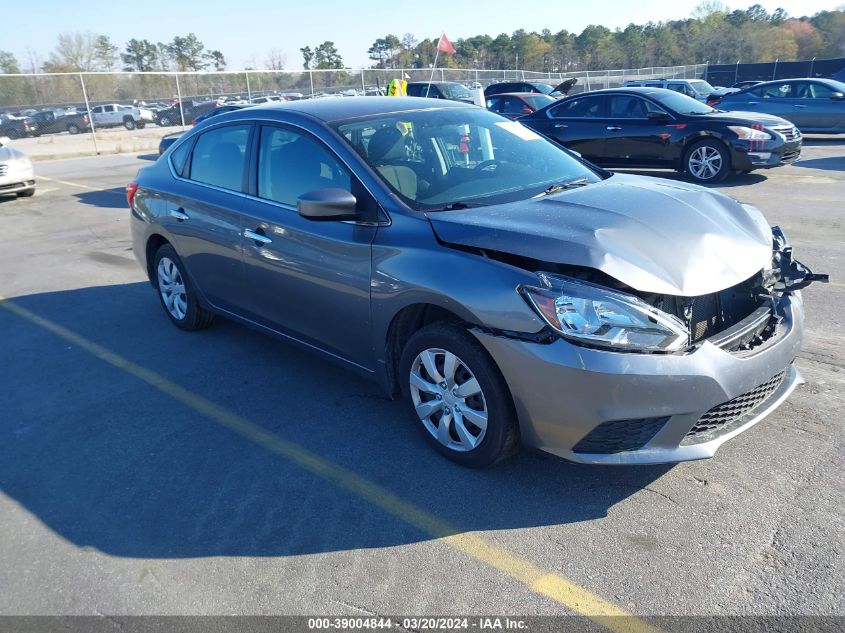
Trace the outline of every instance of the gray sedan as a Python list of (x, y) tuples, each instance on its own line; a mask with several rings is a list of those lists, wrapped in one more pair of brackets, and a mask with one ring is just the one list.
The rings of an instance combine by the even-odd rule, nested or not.
[(793, 360), (802, 342), (803, 310), (799, 289), (819, 278), (794, 259), (785, 237), (754, 208), (698, 186), (644, 177), (611, 174), (586, 163), (519, 124), (477, 107), (444, 100), (373, 97), (293, 102), (226, 113), (190, 130), (127, 187), (135, 254), (148, 275), (169, 322), (185, 331), (204, 328), (220, 315), (300, 345), (376, 380), (388, 395), (404, 398), (412, 421), (436, 450), (464, 466), (487, 466), (526, 444), (575, 461), (591, 463), (657, 463), (704, 458), (777, 407), (801, 381)]
[(762, 83), (740, 91), (724, 95), (717, 101), (708, 103), (721, 110), (761, 112), (778, 116), (790, 121), (804, 133), (845, 133), (845, 83), (828, 79), (790, 79)]

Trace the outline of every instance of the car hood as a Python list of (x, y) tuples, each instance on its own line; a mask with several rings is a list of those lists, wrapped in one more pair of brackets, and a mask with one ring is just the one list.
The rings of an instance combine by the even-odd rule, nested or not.
[(759, 211), (719, 193), (694, 185), (646, 177), (616, 174), (601, 182), (540, 198), (487, 207), (426, 213), (438, 238), (445, 243), (502, 252), (553, 263), (588, 267), (599, 270), (638, 291), (684, 296), (698, 296), (722, 290), (744, 281), (772, 263), (772, 236), (770, 227)]
[(24, 158), (24, 154), (13, 148), (5, 145), (0, 145), (0, 162), (6, 162), (20, 160)]
[[(757, 124), (761, 124), (766, 127), (789, 125), (793, 125), (789, 121), (780, 117), (757, 112), (735, 111), (724, 111), (722, 112), (716, 112), (700, 115), (701, 120), (710, 120), (740, 125)], [(697, 115), (696, 119), (700, 118)]]

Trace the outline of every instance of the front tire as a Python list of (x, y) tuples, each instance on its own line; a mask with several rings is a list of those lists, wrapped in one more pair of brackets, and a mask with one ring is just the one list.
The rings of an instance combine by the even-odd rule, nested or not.
[(31, 187), (33, 188), (26, 189), (17, 193), (18, 198), (19, 197), (31, 197), (35, 195), (35, 191), (36, 191), (35, 187)]
[(415, 424), (429, 443), (445, 457), (466, 467), (479, 468), (490, 466), (508, 457), (518, 449), (519, 437), (516, 415), (509, 388), (493, 360), (479, 342), (457, 324), (435, 323), (416, 332), (405, 345), (399, 367), (399, 373), (404, 401)]
[(163, 115), (165, 116), (160, 117), (158, 121), (158, 125), (160, 126), (167, 127), (172, 125), (172, 121), (168, 115)]
[(76, 124), (72, 124), (67, 127), (67, 131), (72, 135), (76, 135), (80, 133), (80, 129)]
[(171, 245), (165, 243), (156, 252), (153, 269), (154, 283), (158, 291), (160, 301), (165, 313), (173, 324), (178, 328), (189, 331), (202, 329), (209, 326), (213, 321), (214, 315), (199, 304), (197, 294), (185, 272), (183, 264)]
[(144, 129), (146, 124), (146, 123), (142, 121), (137, 123), (137, 128), (140, 129)]
[(693, 143), (684, 154), (683, 172), (691, 181), (699, 183), (714, 183), (722, 181), (731, 171), (730, 156), (725, 146), (719, 140), (705, 139)]

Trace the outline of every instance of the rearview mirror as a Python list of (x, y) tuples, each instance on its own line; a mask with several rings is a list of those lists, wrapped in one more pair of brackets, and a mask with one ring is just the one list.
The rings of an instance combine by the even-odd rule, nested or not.
[(305, 193), (297, 198), (297, 206), (299, 214), (306, 219), (331, 221), (355, 219), (357, 202), (356, 197), (344, 189), (334, 188), (326, 188)]
[(648, 121), (659, 122), (664, 122), (670, 120), (669, 114), (662, 112), (652, 111), (647, 114)]
[(830, 99), (835, 100), (841, 100), (845, 99), (845, 95), (841, 92), (835, 92), (830, 95)]

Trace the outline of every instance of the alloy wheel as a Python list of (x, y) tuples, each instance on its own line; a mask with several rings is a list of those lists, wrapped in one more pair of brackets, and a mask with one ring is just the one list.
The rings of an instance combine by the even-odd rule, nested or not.
[(180, 321), (186, 317), (188, 307), (185, 283), (178, 267), (169, 257), (161, 257), (157, 269), (159, 290), (166, 309), (173, 318)]
[(707, 145), (703, 145), (694, 149), (691, 153), (688, 160), (688, 167), (689, 171), (696, 179), (703, 180), (711, 180), (721, 171), (723, 162), (722, 155), (716, 148)]
[(429, 348), (417, 355), (412, 364), (409, 377), (411, 397), (418, 417), (430, 434), (442, 445), (457, 452), (465, 452), (477, 448), (484, 438), (487, 429), (488, 413), (486, 400), (478, 381), (473, 373), (459, 357), (445, 349)]

